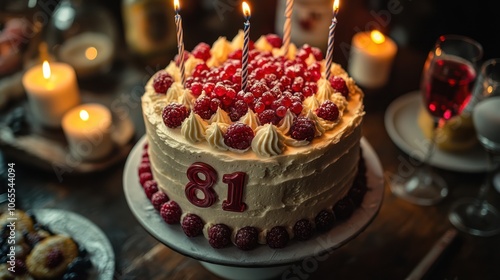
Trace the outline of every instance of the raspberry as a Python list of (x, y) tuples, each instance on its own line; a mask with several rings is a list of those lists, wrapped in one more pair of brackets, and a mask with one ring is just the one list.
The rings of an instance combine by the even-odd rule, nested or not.
[(151, 199), (154, 193), (158, 192), (158, 186), (156, 181), (152, 180), (149, 180), (145, 182), (143, 186), (144, 191), (148, 199)]
[(206, 61), (211, 57), (210, 51), (211, 47), (207, 44), (202, 42), (195, 47), (191, 53), (194, 57)]
[(298, 117), (297, 117), (292, 125), (291, 130), (291, 136), (292, 138), (300, 141), (301, 140), (311, 141), (314, 137), (315, 133), (315, 122), (306, 117), (300, 116)]
[(348, 196), (351, 200), (354, 206), (358, 206), (361, 205), (362, 202), (367, 190), (366, 185), (355, 185), (349, 190), (348, 195)]
[(334, 224), (335, 220), (335, 215), (331, 212), (326, 210), (322, 210), (315, 218), (315, 222), (317, 230), (323, 232), (328, 230), (332, 228)]
[(197, 97), (202, 94), (203, 86), (200, 82), (193, 82), (190, 87), (191, 91), (192, 94)]
[(189, 113), (189, 111), (184, 105), (177, 103), (171, 103), (164, 108), (162, 114), (163, 121), (166, 126), (170, 128), (175, 128), (180, 126), (184, 120), (188, 117)]
[(326, 120), (331, 121), (335, 121), (338, 119), (339, 115), (339, 110), (336, 104), (329, 100), (324, 101), (321, 105), (316, 111), (317, 116)]
[(139, 175), (145, 173), (151, 173), (151, 167), (149, 162), (144, 162), (139, 165), (138, 172)]
[(257, 229), (253, 227), (248, 226), (240, 229), (238, 231), (235, 238), (235, 245), (240, 249), (246, 251), (251, 250), (257, 247), (258, 245), (258, 231)]
[(169, 200), (168, 196), (163, 192), (159, 190), (158, 191), (153, 194), (152, 193), (151, 200), (152, 204), (155, 209), (159, 211), (160, 211), (162, 205)]
[(323, 55), (320, 49), (315, 47), (312, 47), (311, 49), (311, 53), (312, 53), (316, 60), (316, 61), (320, 61), (323, 60)]
[(294, 224), (293, 230), (294, 234), (297, 239), (302, 241), (310, 239), (312, 237), (314, 230), (312, 223), (308, 220), (306, 219), (302, 219), (298, 221)]
[(295, 101), (291, 104), (290, 109), (291, 111), (297, 115), (298, 115), (302, 112), (303, 108), (301, 101)]
[(289, 240), (289, 235), (287, 231), (284, 227), (280, 226), (275, 226), (277, 227), (274, 227), (267, 233), (266, 238), (266, 242), (270, 248), (276, 249), (280, 248), (284, 248), (287, 244)]
[(269, 123), (276, 125), (278, 124), (280, 120), (278, 116), (276, 114), (274, 110), (270, 109), (267, 109), (262, 112), (263, 113), (258, 114), (258, 118), (261, 125), (263, 125)]
[(39, 242), (44, 238), (37, 233), (35, 232), (27, 232), (24, 237), (28, 245), (30, 245), (32, 248)]
[(282, 41), (280, 37), (278, 35), (274, 34), (269, 34), (265, 36), (265, 37), (269, 44), (270, 44), (274, 47), (272, 48), (280, 48), (282, 45)]
[(243, 150), (249, 148), (254, 137), (254, 133), (251, 127), (245, 124), (241, 123), (234, 123), (228, 127), (226, 134), (224, 136), (224, 143), (228, 146), (234, 149)]
[(208, 230), (209, 244), (214, 248), (222, 248), (226, 246), (230, 243), (230, 237), (231, 231), (229, 227), (227, 225), (223, 224), (217, 224), (213, 226)]
[(211, 106), (211, 101), (209, 97), (205, 96), (200, 98), (199, 98), (195, 101), (193, 111), (201, 117), (206, 120), (210, 119), (213, 114), (216, 111), (212, 111)]
[(193, 237), (197, 236), (201, 234), (204, 226), (204, 224), (200, 217), (194, 214), (188, 214), (183, 218), (182, 223), (182, 228), (187, 237)]
[(54, 268), (58, 266), (62, 262), (64, 258), (63, 254), (61, 250), (57, 248), (52, 248), (48, 253), (46, 257), (46, 266), (49, 268)]
[(348, 197), (345, 197), (340, 200), (334, 205), (333, 210), (338, 221), (339, 220), (344, 220), (350, 217), (353, 213), (354, 209), (353, 205)]
[(144, 172), (146, 173), (143, 173), (139, 175), (139, 179), (141, 186), (145, 187), (144, 186), (145, 182), (146, 182), (153, 179), (152, 173), (148, 172)]
[(175, 81), (174, 80), (171, 75), (166, 72), (165, 70), (159, 70), (161, 71), (157, 72), (153, 81), (153, 86), (156, 93), (165, 94), (173, 83)]
[(175, 201), (169, 201), (165, 203), (164, 203), (161, 208), (160, 210), (160, 214), (164, 221), (168, 224), (174, 224), (179, 223), (181, 215), (182, 215), (182, 211), (179, 206)]
[(229, 110), (229, 115), (232, 121), (235, 122), (237, 121), (248, 112), (248, 106), (243, 100), (239, 100), (234, 103), (234, 104)]
[(259, 101), (255, 103), (254, 108), (254, 112), (257, 113), (262, 113), (265, 109), (265, 104), (263, 102)]
[(236, 50), (232, 52), (228, 55), (228, 59), (235, 59), (240, 60), (242, 57), (242, 50), (240, 49), (238, 50)]
[[(26, 263), (22, 260), (18, 258), (16, 258), (15, 261), (15, 266), (14, 264), (15, 270), (10, 272), (13, 273), (11, 274), (22, 276), (20, 275), (24, 275), (27, 271), (27, 268)], [(7, 279), (9, 279), (8, 277)]]
[(340, 93), (346, 98), (348, 98), (349, 92), (349, 90), (346, 83), (344, 79), (338, 76), (332, 76), (329, 81), (334, 90), (335, 90)]

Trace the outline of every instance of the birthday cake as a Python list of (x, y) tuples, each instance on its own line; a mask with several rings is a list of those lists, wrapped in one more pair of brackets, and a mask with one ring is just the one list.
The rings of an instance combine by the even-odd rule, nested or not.
[[(145, 193), (166, 223), (180, 225), (188, 237), (204, 235), (212, 247), (221, 248), (233, 244), (243, 250), (250, 250), (263, 243), (273, 248), (283, 248), (292, 240), (306, 240), (318, 233), (327, 231), (343, 220), (347, 219), (361, 202), (366, 191), (365, 169), (360, 150), (361, 126), (364, 113), (363, 93), (339, 65), (332, 64), (330, 79), (326, 79), (323, 55), (319, 49), (305, 45), (299, 48), (291, 44), (286, 53), (280, 38), (275, 35), (263, 36), (250, 45), (247, 90), (241, 90), (243, 33), (240, 31), (231, 42), (222, 36), (211, 46), (201, 43), (184, 56), (184, 67), (179, 66), (179, 56), (165, 68), (153, 75), (145, 87), (142, 104), (147, 140), (139, 170), (139, 177)], [(181, 83), (181, 68), (185, 68), (185, 84)]]

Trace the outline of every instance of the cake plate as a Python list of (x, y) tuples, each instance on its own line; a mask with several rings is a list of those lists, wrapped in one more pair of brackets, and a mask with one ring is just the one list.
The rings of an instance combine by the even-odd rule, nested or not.
[(146, 230), (159, 241), (174, 251), (197, 260), (206, 268), (215, 274), (228, 279), (268, 279), (279, 275), (296, 262), (311, 258), (318, 260), (324, 259), (336, 249), (347, 243), (358, 235), (373, 221), (381, 206), (384, 191), (383, 172), (378, 156), (365, 138), (360, 139), (367, 170), (368, 190), (361, 205), (354, 212), (349, 220), (336, 224), (334, 228), (326, 233), (315, 235), (315, 237), (307, 241), (299, 241), (293, 240), (283, 249), (272, 249), (267, 246), (261, 246), (251, 251), (243, 251), (232, 245), (223, 249), (215, 249), (210, 246), (207, 239), (203, 236), (192, 238), (187, 237), (182, 230), (180, 225), (167, 225), (145, 195), (138, 178), (138, 168), (146, 139), (144, 135), (138, 142), (132, 150), (127, 160), (123, 176), (125, 196), (131, 211)]

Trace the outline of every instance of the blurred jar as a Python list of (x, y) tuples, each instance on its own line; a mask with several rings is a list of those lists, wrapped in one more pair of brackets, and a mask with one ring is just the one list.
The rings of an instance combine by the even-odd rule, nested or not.
[[(332, 22), (333, 12), (332, 10), (333, 0), (295, 0), (294, 3), (292, 16), (291, 41), (298, 46), (306, 44), (325, 50), (327, 45), (329, 27)], [(278, 0), (276, 12), (275, 30), (278, 35), (283, 36), (283, 28), (285, 20), (285, 12), (287, 0)]]
[[(54, 12), (50, 22), (45, 31), (45, 37), (48, 47), (48, 52), (54, 54), (58, 60), (69, 64), (74, 68), (78, 78), (85, 78), (94, 77), (109, 72), (113, 64), (116, 50), (116, 45), (118, 34), (116, 23), (110, 13), (106, 10), (96, 1), (82, 0), (62, 0)], [(42, 50), (40, 56), (45, 56)]]
[(168, 61), (168, 57), (164, 54), (176, 49), (176, 45), (175, 26), (173, 8), (173, 2), (162, 0), (123, 0), (122, 5), (122, 10), (126, 42), (130, 51), (137, 56), (148, 61), (156, 60), (155, 63), (161, 63), (158, 59)]

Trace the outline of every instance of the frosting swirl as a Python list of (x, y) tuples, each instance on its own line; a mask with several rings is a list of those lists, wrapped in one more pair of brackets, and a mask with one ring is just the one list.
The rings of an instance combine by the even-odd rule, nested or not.
[(224, 134), (227, 129), (228, 125), (227, 124), (214, 122), (207, 127), (206, 131), (206, 135), (205, 137), (210, 146), (216, 148), (220, 150), (228, 150), (228, 146), (224, 143)]
[(259, 127), (259, 123), (256, 115), (250, 108), (245, 115), (239, 121), (247, 125), (253, 129), (254, 131)]
[(183, 122), (181, 128), (181, 134), (189, 141), (193, 143), (199, 142), (205, 139), (205, 136), (207, 124), (200, 116), (191, 111), (190, 115)]
[(251, 144), (252, 149), (257, 155), (269, 157), (278, 155), (282, 153), (285, 147), (284, 142), (284, 136), (280, 132), (274, 125), (270, 124), (266, 124), (257, 129), (255, 136)]

